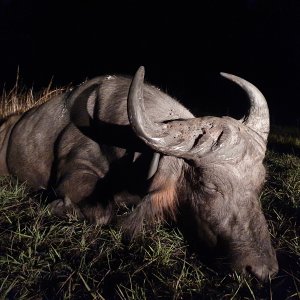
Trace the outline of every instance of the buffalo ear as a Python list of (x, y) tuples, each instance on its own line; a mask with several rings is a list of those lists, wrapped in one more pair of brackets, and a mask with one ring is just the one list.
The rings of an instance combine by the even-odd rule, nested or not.
[(71, 106), (70, 111), (70, 117), (72, 122), (79, 128), (86, 128), (90, 126), (92, 118), (93, 120), (96, 109), (97, 103), (96, 98), (97, 100), (97, 91), (98, 85), (96, 84), (91, 85), (93, 86), (89, 86), (84, 89), (82, 86), (78, 87), (79, 90), (76, 89), (75, 92), (70, 95), (71, 98), (69, 102)]

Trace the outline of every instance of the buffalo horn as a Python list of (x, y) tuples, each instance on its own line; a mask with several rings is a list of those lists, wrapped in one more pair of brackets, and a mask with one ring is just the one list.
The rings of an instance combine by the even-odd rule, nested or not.
[(237, 76), (225, 73), (221, 73), (222, 76), (234, 82), (240, 86), (244, 90), (248, 96), (250, 101), (250, 108), (248, 114), (244, 118), (243, 124), (250, 128), (258, 134), (263, 137), (263, 138), (266, 143), (270, 128), (269, 119), (269, 112), (267, 103), (265, 98), (261, 92), (251, 83)]

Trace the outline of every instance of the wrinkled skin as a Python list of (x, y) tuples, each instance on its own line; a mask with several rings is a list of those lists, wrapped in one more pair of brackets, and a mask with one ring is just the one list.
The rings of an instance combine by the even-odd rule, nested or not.
[[(221, 238), (226, 242), (233, 268), (242, 272), (250, 272), (263, 281), (277, 273), (278, 266), (275, 253), (272, 247), (266, 222), (260, 207), (259, 194), (265, 179), (265, 171), (263, 164), (269, 127), (267, 104), (258, 90), (250, 84), (232, 75), (223, 75), (242, 86), (249, 95), (251, 104), (249, 115), (241, 122), (230, 118), (203, 117), (197, 119), (179, 103), (153, 86), (143, 83), (143, 71), (141, 67), (133, 79), (120, 76), (99, 77), (89, 81), (74, 89), (54, 98), (22, 115), (14, 116), (2, 121), (0, 129), (0, 173), (16, 175), (21, 181), (26, 181), (33, 190), (47, 189), (54, 192), (54, 199), (48, 206), (53, 214), (64, 217), (70, 212), (101, 225), (117, 221), (122, 228), (125, 236), (134, 237), (144, 224), (170, 217), (175, 220), (183, 207), (190, 207), (189, 219), (194, 219), (194, 232), (213, 248)], [(133, 212), (118, 220), (115, 214), (120, 202), (137, 204)]]

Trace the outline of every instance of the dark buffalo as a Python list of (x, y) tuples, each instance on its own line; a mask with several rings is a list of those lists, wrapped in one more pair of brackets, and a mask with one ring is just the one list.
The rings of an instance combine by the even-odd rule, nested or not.
[(194, 221), (196, 233), (210, 246), (215, 246), (220, 239), (225, 242), (228, 248), (233, 268), (239, 271), (251, 273), (263, 281), (277, 273), (278, 267), (275, 252), (271, 244), (266, 222), (258, 199), (265, 179), (265, 169), (263, 165), (269, 128), (269, 115), (267, 103), (260, 91), (250, 83), (236, 76), (221, 74), (239, 85), (248, 94), (251, 104), (249, 114), (242, 120), (236, 120), (229, 117), (196, 117), (178, 102), (156, 88), (143, 82), (144, 70), (141, 66), (133, 79), (120, 76), (106, 76), (95, 78), (20, 115), (12, 116), (3, 120), (0, 130), (0, 174), (11, 174), (26, 182), (35, 190), (45, 189), (54, 191), (56, 199), (48, 205), (55, 215), (65, 216), (69, 211), (98, 224), (107, 224), (116, 218), (116, 204), (121, 200), (128, 202), (140, 195), (141, 199), (133, 211), (122, 219), (121, 226), (126, 233), (133, 237), (140, 230), (144, 222), (149, 223), (169, 217), (176, 219), (182, 208), (188, 209), (190, 221)]

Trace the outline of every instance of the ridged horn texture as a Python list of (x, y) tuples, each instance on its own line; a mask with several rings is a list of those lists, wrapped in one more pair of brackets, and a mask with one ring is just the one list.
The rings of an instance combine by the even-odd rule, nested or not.
[(244, 122), (243, 122), (246, 126), (250, 128), (258, 134), (261, 135), (266, 143), (268, 136), (270, 128), (269, 113), (268, 105), (264, 96), (254, 85), (247, 81), (237, 76), (221, 72), (221, 75), (226, 78), (234, 82), (240, 86), (247, 94), (249, 98), (250, 102), (250, 107), (248, 115), (244, 117)]
[(144, 67), (140, 67), (133, 78), (129, 91), (128, 98), (128, 113), (130, 124), (137, 135), (147, 144), (153, 149), (160, 153), (193, 160), (206, 156), (213, 156), (224, 159), (227, 155), (234, 158), (234, 153), (241, 152), (240, 148), (246, 148), (245, 144), (250, 139), (257, 145), (258, 142), (262, 147), (262, 153), (264, 153), (265, 144), (269, 130), (269, 116), (267, 104), (265, 99), (258, 89), (245, 80), (233, 75), (222, 73), (223, 76), (239, 84), (246, 92), (250, 99), (251, 106), (249, 114), (242, 124), (238, 121), (228, 117), (221, 118), (215, 117), (205, 117), (180, 120), (174, 120), (162, 123), (156, 123), (150, 120), (145, 110), (143, 93), (144, 75)]
[[(178, 140), (178, 125), (174, 128), (170, 128), (169, 124), (160, 124), (153, 122), (149, 119), (145, 110), (143, 94), (144, 74), (144, 67), (141, 66), (136, 73), (133, 79), (129, 90), (127, 107), (129, 120), (132, 127), (138, 136), (153, 149), (161, 153), (168, 155), (178, 156), (180, 157), (190, 149), (187, 144), (183, 139), (182, 141)], [(185, 127), (182, 123), (181, 130)], [(172, 121), (173, 124), (179, 121)]]

